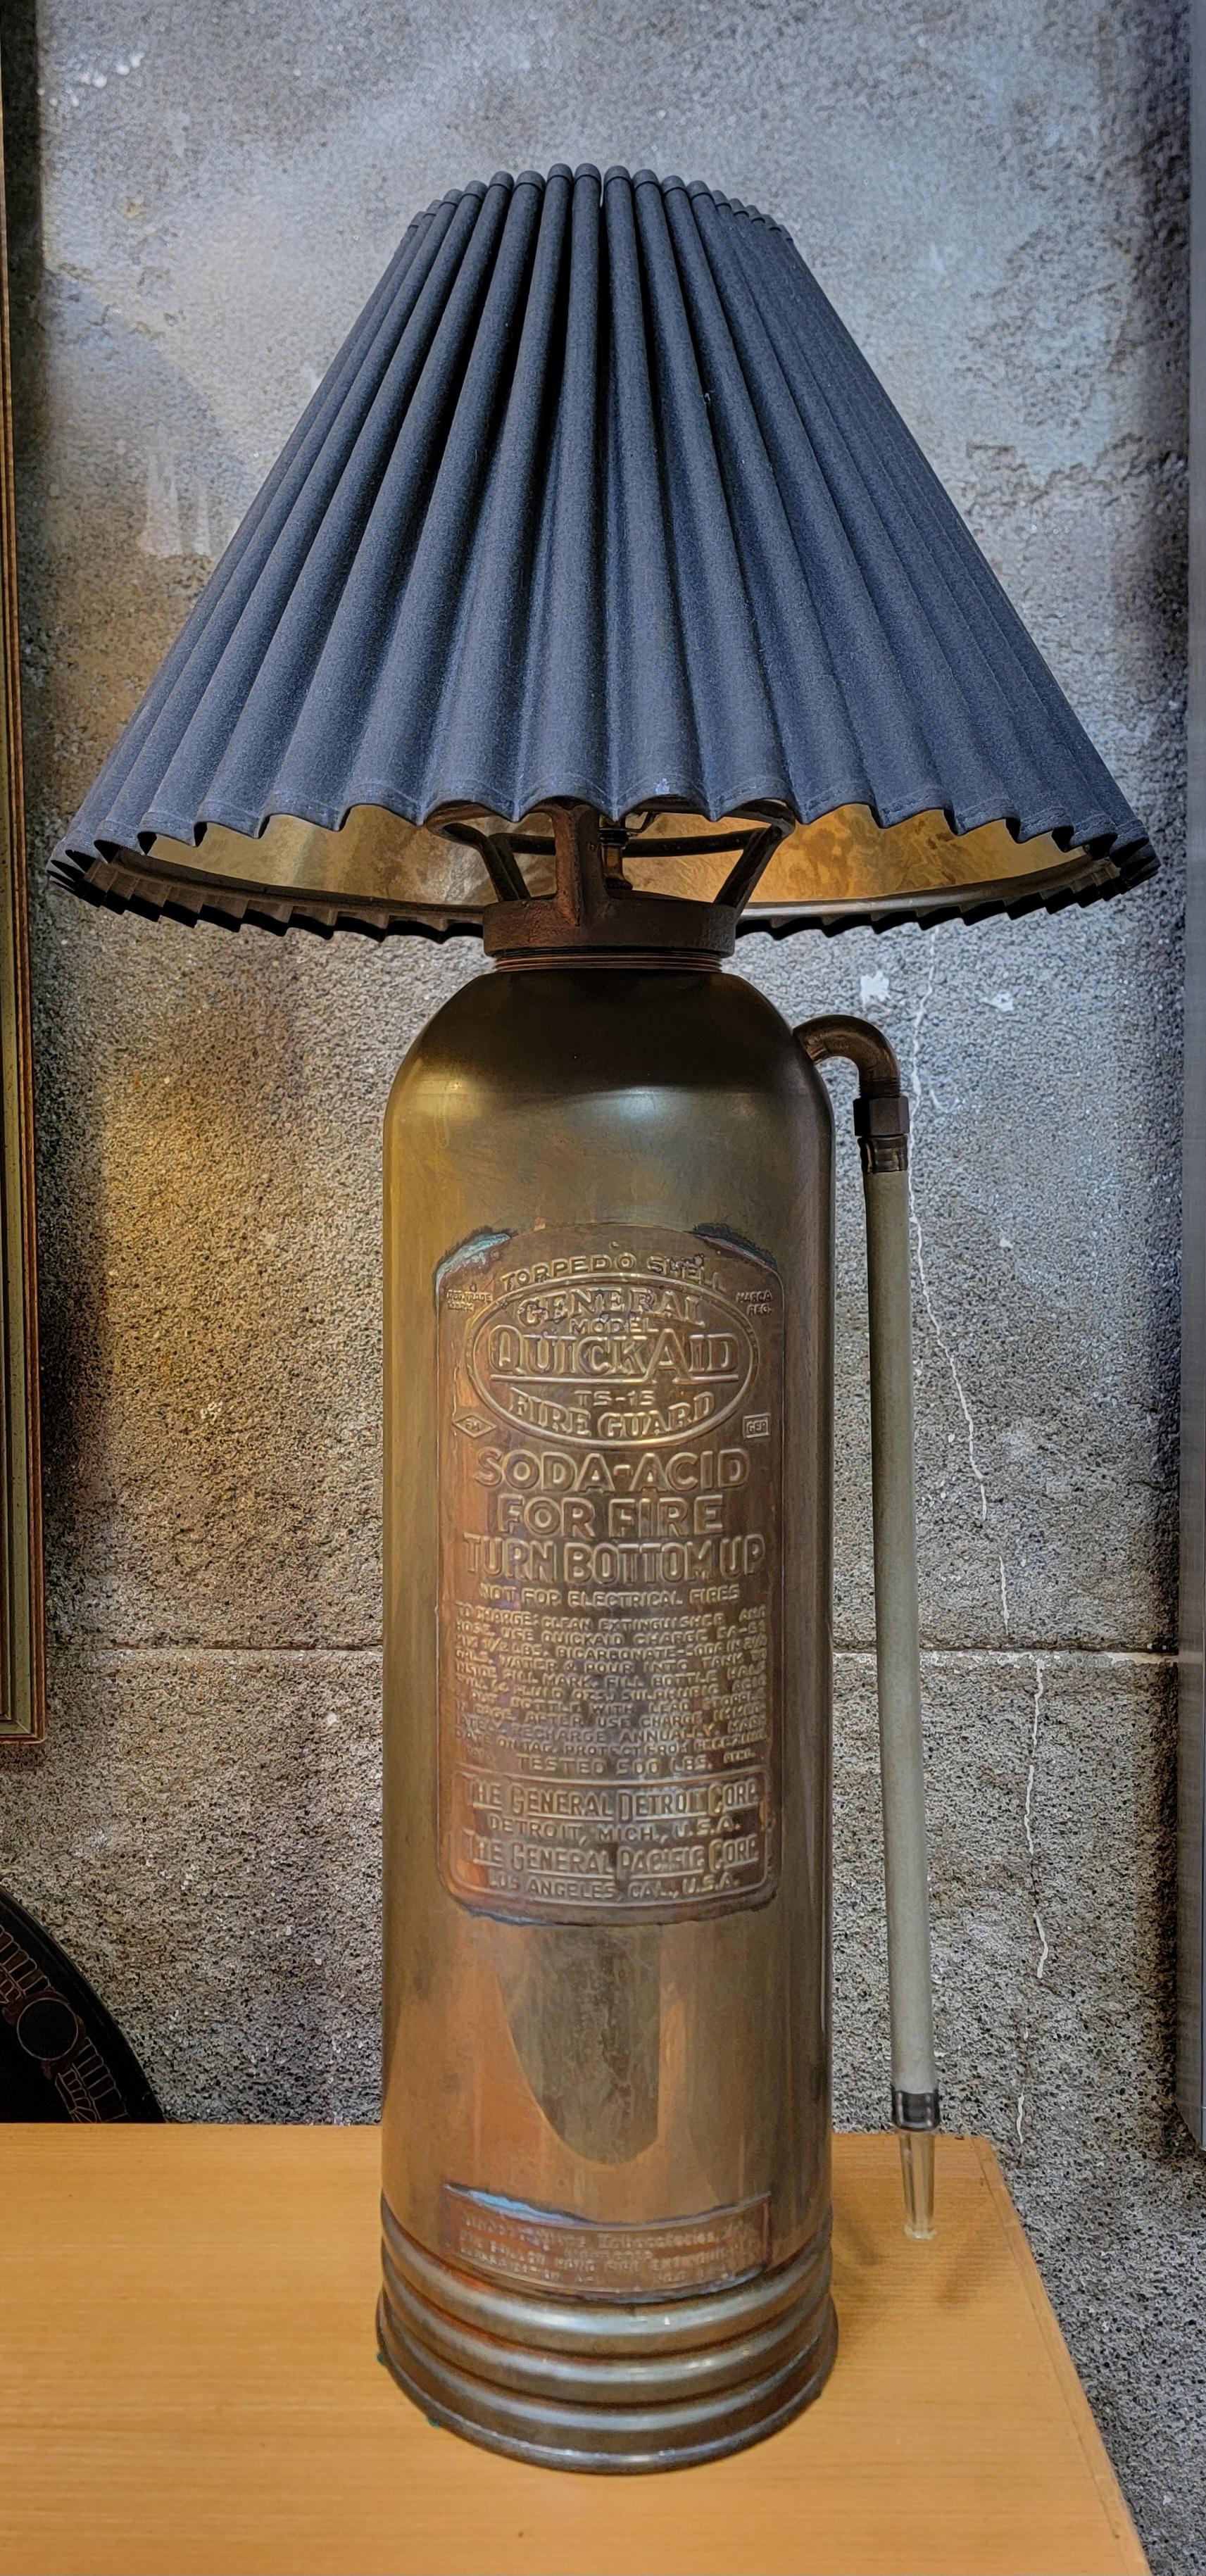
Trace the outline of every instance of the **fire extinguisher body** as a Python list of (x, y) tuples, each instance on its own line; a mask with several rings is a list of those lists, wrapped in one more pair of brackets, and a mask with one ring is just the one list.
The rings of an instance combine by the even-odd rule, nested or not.
[(829, 1914), (831, 1630), (832, 1120), (824, 1085), (774, 1008), (741, 978), (691, 967), (623, 964), (500, 970), (469, 982), (426, 1028), (397, 1075), (386, 1124), (385, 2272), (380, 2339), (388, 2363), (428, 2413), (496, 2447), (569, 2468), (650, 2469), (713, 2457), (769, 2432), (818, 2391), (835, 2349), (829, 2286)]

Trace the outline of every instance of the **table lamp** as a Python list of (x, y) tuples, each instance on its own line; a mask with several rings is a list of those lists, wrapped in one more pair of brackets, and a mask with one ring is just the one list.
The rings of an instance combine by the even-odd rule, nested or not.
[(931, 2233), (937, 2093), (931, 2016), (913, 1510), (906, 1105), (889, 1043), (862, 1020), (822, 1018), (793, 1033), (749, 983), (718, 971), (740, 932), (1018, 914), (1118, 892), (1151, 871), (1150, 845), (914, 442), (780, 225), (697, 182), (561, 167), (453, 190), (414, 221), (53, 859), (55, 876), (98, 904), (189, 921), (480, 936), (495, 963), (436, 1014), (396, 1077), (385, 1139), (385, 2028), (383, 2357), (428, 2415), (482, 2442), (548, 2464), (619, 2472), (704, 2460), (772, 2431), (819, 2391), (831, 2362), (828, 2033), (833, 1126), (819, 1061), (853, 1059), (868, 1223), (876, 1624), (889, 1940), (892, 2093), (911, 2232)]

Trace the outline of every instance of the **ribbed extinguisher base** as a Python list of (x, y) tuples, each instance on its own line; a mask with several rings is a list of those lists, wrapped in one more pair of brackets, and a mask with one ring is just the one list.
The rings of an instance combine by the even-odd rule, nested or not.
[(641, 2305), (538, 2295), (488, 2284), (415, 2243), (384, 2209), (384, 2286), (377, 2319), (382, 2356), (402, 2387), (429, 2418), (482, 2445), (553, 2468), (610, 2473), (653, 2471), (699, 2463), (747, 2446), (781, 2427), (820, 2392), (837, 2349), (826, 2226), (790, 2262), (734, 2287)]

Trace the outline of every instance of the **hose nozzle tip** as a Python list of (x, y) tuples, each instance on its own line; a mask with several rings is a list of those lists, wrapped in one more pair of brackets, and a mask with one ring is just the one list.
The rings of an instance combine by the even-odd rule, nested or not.
[(905, 2207), (905, 2234), (913, 2240), (926, 2241), (935, 2237), (934, 2200), (935, 2144), (933, 2131), (902, 2129), (898, 2132), (900, 2146)]

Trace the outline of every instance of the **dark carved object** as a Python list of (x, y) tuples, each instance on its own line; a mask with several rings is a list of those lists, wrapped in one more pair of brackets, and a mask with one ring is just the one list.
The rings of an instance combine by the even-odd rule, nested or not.
[(161, 2122), (164, 2116), (149, 2083), (124, 2037), (88, 1983), (51, 1936), (8, 1896), (0, 1892), (0, 2122)]

